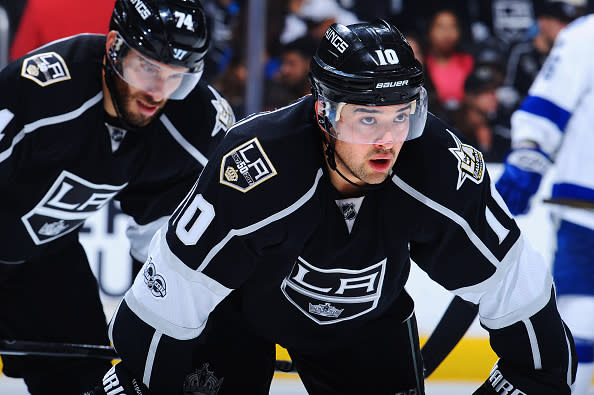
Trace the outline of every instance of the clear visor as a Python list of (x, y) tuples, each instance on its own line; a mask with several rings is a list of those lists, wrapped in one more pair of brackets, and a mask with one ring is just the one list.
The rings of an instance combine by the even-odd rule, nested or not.
[(427, 93), (421, 86), (418, 99), (407, 103), (384, 106), (358, 105), (341, 102), (334, 102), (321, 97), (323, 107), (322, 111), (330, 123), (330, 127), (325, 131), (339, 140), (351, 143), (364, 144), (376, 144), (399, 143), (421, 136), (424, 129), (427, 115)]
[(191, 72), (186, 68), (167, 65), (146, 57), (136, 50), (129, 46), (119, 33), (109, 51), (109, 57), (113, 67), (120, 78), (130, 85), (154, 96), (158, 96), (167, 99), (181, 100), (185, 98), (194, 88), (202, 76), (204, 63), (201, 61), (197, 71)]

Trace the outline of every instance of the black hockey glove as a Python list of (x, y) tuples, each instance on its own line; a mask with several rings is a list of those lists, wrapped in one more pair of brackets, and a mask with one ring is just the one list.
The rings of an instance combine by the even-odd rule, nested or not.
[(83, 395), (102, 395), (115, 394), (138, 395), (150, 395), (148, 388), (141, 382), (131, 376), (129, 371), (122, 363), (118, 363), (111, 368), (105, 375), (103, 378), (102, 383), (89, 392), (85, 392)]
[(521, 372), (505, 365), (501, 360), (494, 365), (489, 377), (472, 395), (502, 395), (506, 394), (511, 395), (570, 395), (570, 389), (564, 381), (560, 374), (539, 370), (532, 370), (528, 372)]

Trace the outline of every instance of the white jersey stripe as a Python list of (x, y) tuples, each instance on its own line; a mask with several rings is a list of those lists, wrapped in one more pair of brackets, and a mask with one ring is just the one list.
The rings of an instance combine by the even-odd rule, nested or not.
[(542, 369), (541, 353), (540, 352), (537, 337), (533, 326), (530, 320), (531, 319), (527, 319), (522, 321), (526, 328), (530, 344), (533, 359), (534, 363), (534, 369)]
[(444, 206), (432, 200), (407, 184), (401, 179), (398, 176), (394, 175), (391, 180), (405, 192), (415, 199), (432, 209), (443, 215), (459, 225), (467, 235), (469, 239), (486, 258), (497, 268), (499, 267), (501, 263), (481, 240), (471, 228), (467, 221), (462, 217)]
[(150, 383), (150, 379), (152, 374), (152, 370), (157, 349), (160, 340), (162, 335), (162, 333), (156, 330), (151, 340), (151, 342), (146, 359), (144, 372), (143, 375), (143, 383), (148, 387)]
[(313, 185), (307, 193), (297, 200), (295, 203), (271, 216), (249, 226), (239, 229), (233, 229), (216, 245), (211, 249), (197, 270), (202, 271), (210, 262), (219, 251), (235, 236), (242, 236), (256, 231), (266, 226), (271, 223), (281, 219), (295, 212), (314, 196), (316, 190), (320, 179), (323, 173), (322, 169), (319, 169), (316, 175)]
[(159, 118), (165, 127), (169, 132), (174, 139), (192, 156), (203, 166), (206, 166), (208, 159), (204, 155), (185, 139), (165, 114), (164, 114)]
[(103, 99), (103, 92), (100, 92), (88, 100), (79, 108), (70, 112), (63, 114), (44, 118), (28, 124), (24, 125), (23, 129), (18, 133), (14, 137), (10, 147), (4, 151), (0, 153), (0, 163), (7, 159), (12, 153), (14, 147), (24, 138), (25, 134), (30, 133), (38, 129), (38, 128), (54, 124), (57, 124), (69, 121), (78, 117)]

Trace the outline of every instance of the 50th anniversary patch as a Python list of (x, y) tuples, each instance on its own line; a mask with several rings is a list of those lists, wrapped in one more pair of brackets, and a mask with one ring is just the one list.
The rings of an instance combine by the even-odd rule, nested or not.
[(220, 183), (231, 187), (245, 193), (251, 189), (269, 179), (278, 173), (265, 153), (258, 139), (255, 138), (237, 147), (225, 155), (222, 159), (220, 171)]
[(57, 82), (68, 80), (71, 78), (67, 65), (61, 56), (55, 52), (48, 52), (35, 55), (24, 59), (21, 72), (21, 76), (29, 79), (44, 87)]

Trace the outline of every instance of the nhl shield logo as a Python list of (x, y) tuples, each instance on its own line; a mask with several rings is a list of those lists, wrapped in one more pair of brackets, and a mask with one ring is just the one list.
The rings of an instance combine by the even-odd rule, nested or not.
[(338, 322), (352, 319), (367, 313), (376, 308), (381, 294), (387, 259), (359, 270), (345, 269), (321, 269), (305, 261), (302, 257), (298, 257), (290, 273), (282, 282), (281, 289), (285, 297), (301, 312), (319, 325), (333, 324)]

